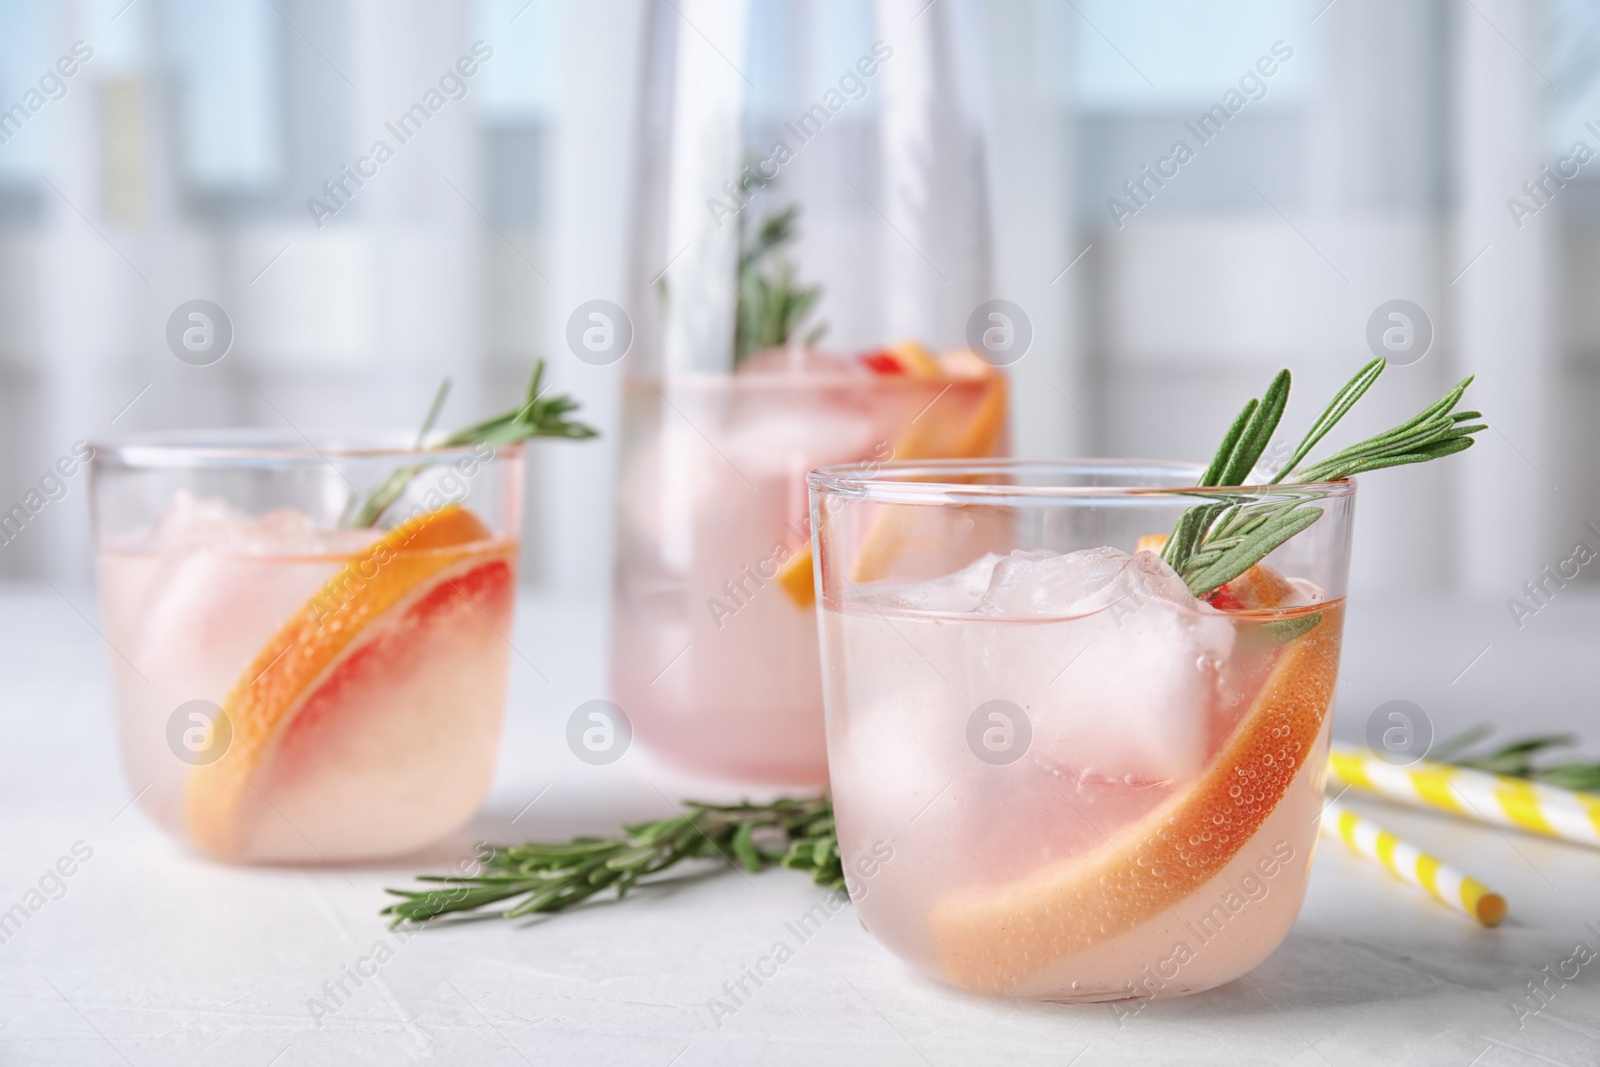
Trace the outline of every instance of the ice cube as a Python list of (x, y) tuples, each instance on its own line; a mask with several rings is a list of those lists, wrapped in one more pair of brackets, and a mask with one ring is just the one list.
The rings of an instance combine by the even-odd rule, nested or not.
[(815, 467), (861, 460), (871, 457), (874, 444), (874, 424), (868, 415), (819, 396), (807, 402), (799, 398), (773, 398), (772, 402), (743, 405), (722, 435), (718, 446), (733, 465), (748, 478), (758, 479), (787, 476), (803, 486), (805, 473)]
[(1222, 669), (1232, 651), (1236, 631), (1225, 617), (1193, 597), (1177, 574), (1155, 554), (1141, 551), (1096, 595), (1107, 599), (1107, 607), (1080, 625), (1078, 657), (1051, 687), (1034, 727), (1038, 753), (1047, 760), (1104, 778), (1151, 782), (1182, 782), (1199, 773), (1207, 762)]
[(312, 597), (344, 561), (379, 536), (375, 530), (318, 530), (311, 516), (285, 507), (254, 517), (221, 499), (196, 497), (180, 491), (144, 540), (141, 553), (154, 561), (145, 586), (135, 594), (142, 614), (130, 654), (143, 675), (168, 681), (181, 680), (189, 697), (225, 693), (264, 641)]
[(1039, 643), (1018, 655), (1064, 665), (1032, 671), (1024, 663), (1016, 675), (1045, 682), (1024, 696), (1034, 731), (1033, 753), (1051, 765), (1098, 778), (1144, 782), (1182, 781), (1201, 771), (1207, 759), (1221, 670), (1232, 650), (1234, 627), (1218, 612), (1194, 598), (1181, 578), (1156, 554), (1143, 551), (1131, 556), (1110, 547), (1059, 554), (1016, 552), (998, 561), (977, 610), (980, 615), (1045, 620), (1045, 629), (1014, 636), (1012, 641)]
[(933, 580), (883, 586), (867, 590), (867, 599), (880, 606), (914, 610), (950, 612), (970, 612), (977, 608), (991, 582), (991, 577), (997, 566), (1006, 558), (994, 553), (988, 553), (956, 572)]
[(344, 555), (358, 552), (379, 535), (371, 529), (319, 529), (310, 515), (292, 508), (279, 508), (254, 517), (223, 498), (199, 497), (183, 489), (175, 494), (158, 520), (149, 528), (133, 535), (117, 547), (143, 552), (202, 547), (209, 551), (245, 555)]
[(1115, 548), (1102, 547), (1062, 554), (1017, 550), (999, 560), (977, 610), (983, 614), (1009, 617), (1068, 616), (1086, 614), (1105, 608), (1115, 596), (1112, 587), (1131, 558)]
[[(1134, 597), (1137, 604), (1146, 600), (1156, 600), (1191, 610), (1210, 609), (1195, 598), (1182, 578), (1158, 555), (1149, 551), (1140, 551), (1130, 558), (1107, 588), (1114, 597)], [(1115, 552), (1114, 548), (1097, 551)]]

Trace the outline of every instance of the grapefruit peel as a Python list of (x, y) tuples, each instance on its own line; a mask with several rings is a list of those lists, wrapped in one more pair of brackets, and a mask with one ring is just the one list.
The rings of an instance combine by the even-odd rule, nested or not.
[(1005, 994), (1056, 962), (1134, 928), (1190, 896), (1226, 867), (1271, 815), (1318, 742), (1334, 690), (1342, 628), (1342, 606), (1324, 606), (1322, 624), (1285, 647), (1250, 709), (1208, 768), (1190, 787), (1086, 856), (1059, 861), (1009, 886), (962, 890), (935, 907), (929, 922), (948, 976), (955, 985), (977, 991)]
[(244, 823), (251, 790), (298, 713), (329, 683), (335, 681), (340, 667), (362, 646), (362, 638), (443, 583), (488, 563), (510, 564), (514, 547), (503, 542), (493, 543), (493, 535), (470, 511), (451, 504), (398, 525), (343, 567), (271, 637), (241, 675), (221, 705), (233, 733), (228, 749), (219, 760), (193, 768), (187, 785), (186, 812), (191, 839), (202, 850), (223, 857), (238, 857), (247, 847)]

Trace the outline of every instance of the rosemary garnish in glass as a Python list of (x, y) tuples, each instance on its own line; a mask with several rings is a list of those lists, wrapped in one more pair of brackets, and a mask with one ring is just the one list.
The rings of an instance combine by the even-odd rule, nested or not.
[[(541, 358), (536, 362), (522, 406), (455, 432), (427, 447), (444, 448), (484, 444), (495, 445), (515, 443), (537, 437), (580, 439), (596, 437), (597, 433), (592, 427), (567, 417), (581, 405), (567, 395), (543, 396), (541, 391), (546, 362)], [(344, 525), (355, 529), (375, 526), (385, 511), (424, 468), (416, 464), (397, 470), (375, 488), (351, 513)], [(423, 449), (451, 388), (450, 379), (444, 379), (437, 391), (413, 447)]]
[[(790, 344), (804, 319), (809, 315), (822, 293), (821, 287), (798, 285), (796, 267), (790, 258), (782, 254), (782, 248), (793, 240), (798, 207), (792, 206), (763, 220), (750, 241), (744, 240), (744, 215), (740, 216), (740, 255), (737, 279), (738, 289), (733, 358), (736, 366), (759, 351)], [(828, 328), (820, 323), (807, 332), (802, 343), (808, 347), (814, 344)]]
[[(1469, 376), (1415, 417), (1305, 468), (1300, 466), (1310, 452), (1376, 382), (1387, 363), (1379, 357), (1366, 365), (1337, 394), (1307, 432), (1287, 462), (1265, 485), (1334, 481), (1388, 467), (1429, 461), (1463, 451), (1473, 443), (1472, 434), (1485, 428), (1479, 412), (1454, 410), (1473, 378)], [(1319, 519), (1323, 510), (1307, 502), (1309, 496), (1288, 490), (1267, 501), (1254, 494), (1214, 494), (1213, 501), (1185, 511), (1161, 553), (1197, 597), (1204, 597), (1238, 576)], [(1281, 420), (1290, 390), (1290, 372), (1281, 370), (1260, 399), (1251, 399), (1233, 422), (1197, 487), (1246, 486)]]

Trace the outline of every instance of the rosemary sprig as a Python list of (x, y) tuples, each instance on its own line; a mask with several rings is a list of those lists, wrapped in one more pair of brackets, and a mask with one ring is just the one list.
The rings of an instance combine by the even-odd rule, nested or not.
[[(453, 433), (431, 447), (440, 448), (485, 444), (508, 444), (538, 437), (581, 439), (596, 437), (597, 430), (567, 417), (581, 405), (567, 395), (541, 396), (541, 389), (546, 363), (540, 358), (535, 365), (527, 391), (525, 405)], [(347, 525), (356, 528), (367, 528), (375, 525), (386, 510), (425, 467), (412, 465), (396, 470), (369, 494), (354, 512)], [(415, 448), (422, 448), (431, 432), (451, 388), (450, 379), (444, 379), (436, 393), (416, 440)]]
[[(1194, 595), (1201, 598), (1238, 576), (1319, 519), (1323, 511), (1309, 502), (1316, 494), (1285, 489), (1274, 500), (1263, 500), (1251, 494), (1207, 494), (1215, 499), (1188, 509), (1181, 517), (1163, 549), (1163, 558), (1181, 575)], [(1468, 377), (1412, 419), (1349, 447), (1309, 467), (1299, 467), (1310, 452), (1377, 381), (1387, 363), (1381, 358), (1369, 362), (1341, 389), (1310, 428), (1284, 467), (1265, 484), (1333, 481), (1384, 468), (1442, 458), (1472, 446), (1474, 433), (1486, 428), (1479, 412), (1454, 410), (1474, 378)], [(1251, 399), (1233, 422), (1197, 485), (1204, 488), (1246, 486), (1281, 420), (1292, 382), (1288, 369), (1276, 375), (1261, 399)]]
[[(769, 804), (712, 805), (688, 800), (679, 814), (666, 819), (624, 826), (622, 835), (612, 838), (577, 838), (569, 842), (492, 846), (478, 873), (465, 876), (418, 876), (418, 881), (441, 884), (443, 888), (387, 891), (402, 899), (383, 910), (395, 923), (420, 923), (463, 912), (508, 918), (560, 911), (614, 887), (618, 900), (641, 881), (692, 859), (718, 859), (754, 872), (776, 865), (808, 872), (816, 884), (842, 890), (844, 881), (829, 796), (809, 799), (780, 798)], [(516, 898), (523, 899), (503, 911), (485, 913), (478, 910)]]
[(1481, 771), (1525, 779), (1573, 790), (1600, 791), (1600, 761), (1576, 760), (1538, 765), (1534, 762), (1549, 750), (1578, 744), (1578, 739), (1571, 735), (1540, 735), (1514, 741), (1486, 754), (1469, 756), (1460, 754), (1487, 738), (1492, 731), (1489, 726), (1479, 726), (1435, 747), (1429, 755), (1434, 760)]
[[(735, 367), (762, 349), (788, 344), (822, 295), (821, 286), (798, 286), (793, 262), (780, 252), (793, 239), (798, 207), (792, 206), (765, 219), (747, 244), (743, 238), (744, 216), (740, 216), (741, 247), (738, 267), (734, 346)], [(814, 344), (828, 327), (820, 323), (805, 335), (804, 344)], [(765, 269), (769, 262), (773, 265), (770, 272)]]
[[(797, 284), (797, 272), (793, 261), (782, 253), (783, 247), (793, 241), (799, 208), (793, 205), (764, 219), (751, 235), (748, 231), (749, 209), (741, 210), (737, 216), (738, 258), (735, 273), (733, 364), (735, 368), (763, 349), (788, 345), (823, 294), (821, 285), (804, 286)], [(740, 194), (753, 200), (756, 191), (773, 184), (754, 175), (760, 158), (752, 154), (737, 181)], [(825, 321), (807, 331), (801, 343), (813, 346), (829, 328)], [(656, 279), (655, 286), (664, 305), (672, 295), (665, 275)]]

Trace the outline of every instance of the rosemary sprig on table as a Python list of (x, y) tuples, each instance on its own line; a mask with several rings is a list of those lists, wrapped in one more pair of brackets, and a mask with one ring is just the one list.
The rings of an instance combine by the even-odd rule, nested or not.
[[(623, 826), (623, 835), (613, 838), (578, 838), (566, 843), (529, 843), (513, 846), (491, 846), (480, 870), (467, 876), (417, 876), (419, 881), (440, 886), (421, 890), (388, 890), (402, 899), (382, 910), (396, 923), (423, 923), (453, 915), (510, 918), (561, 911), (614, 887), (618, 900), (635, 886), (672, 867), (696, 859), (718, 859), (753, 872), (775, 865), (808, 872), (816, 884), (841, 891), (845, 884), (829, 796), (802, 800), (781, 798), (767, 805), (746, 804), (722, 806), (687, 801), (681, 814), (664, 820)], [(1570, 761), (1537, 766), (1534, 758), (1549, 749), (1578, 743), (1571, 735), (1536, 736), (1515, 741), (1482, 756), (1460, 755), (1490, 735), (1485, 725), (1437, 746), (1428, 754), (1433, 760), (1577, 790), (1600, 791), (1600, 761)], [(520, 897), (521, 901), (501, 911), (483, 911), (487, 906)]]
[[(1200, 598), (1241, 574), (1320, 518), (1323, 510), (1309, 503), (1313, 494), (1284, 489), (1276, 499), (1264, 500), (1253, 494), (1215, 494), (1214, 501), (1192, 507), (1181, 516), (1161, 555)], [(1419, 414), (1385, 432), (1348, 447), (1309, 467), (1299, 467), (1310, 452), (1376, 382), (1387, 364), (1379, 357), (1366, 365), (1337, 394), (1307, 432), (1285, 465), (1266, 484), (1334, 481), (1383, 468), (1438, 459), (1471, 447), (1474, 433), (1486, 428), (1479, 412), (1454, 410), (1473, 378), (1469, 376)], [(1288, 370), (1281, 370), (1260, 399), (1251, 399), (1233, 422), (1197, 487), (1245, 487), (1282, 419), (1292, 381)]]
[[(712, 805), (688, 800), (676, 817), (624, 826), (622, 835), (614, 838), (580, 837), (566, 843), (528, 843), (511, 846), (492, 846), (479, 871), (467, 876), (418, 876), (419, 881), (441, 884), (441, 888), (388, 891), (402, 899), (382, 911), (396, 923), (421, 923), (451, 914), (472, 912), (507, 918), (560, 911), (613, 887), (619, 899), (641, 881), (691, 859), (719, 859), (754, 872), (776, 865), (808, 872), (816, 884), (842, 890), (844, 880), (829, 796), (802, 800), (781, 798), (769, 804)], [(503, 911), (484, 913), (478, 910), (516, 898), (523, 899)]]
[(1428, 758), (1457, 766), (1524, 779), (1568, 789), (1593, 792), (1600, 791), (1600, 760), (1575, 760), (1537, 765), (1535, 760), (1552, 749), (1576, 745), (1579, 739), (1571, 735), (1540, 735), (1513, 741), (1486, 754), (1470, 756), (1460, 754), (1487, 738), (1493, 730), (1487, 726), (1479, 726), (1437, 746), (1428, 754)]
[[(567, 395), (541, 396), (541, 389), (546, 363), (539, 358), (532, 373), (524, 405), (453, 433), (431, 446), (438, 448), (485, 444), (494, 445), (515, 443), (536, 437), (582, 439), (595, 437), (598, 433), (592, 427), (567, 417), (581, 405)], [(386, 510), (425, 467), (412, 465), (397, 470), (375, 488), (355, 510), (347, 525), (356, 529), (374, 526)], [(413, 447), (421, 449), (426, 443), (451, 388), (451, 381), (445, 378), (437, 391)]]

